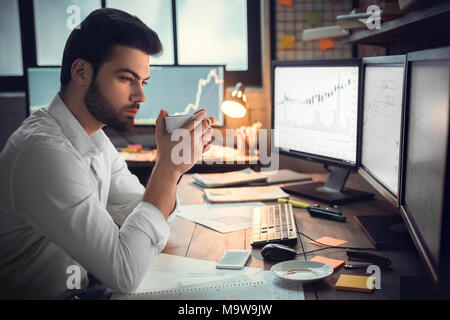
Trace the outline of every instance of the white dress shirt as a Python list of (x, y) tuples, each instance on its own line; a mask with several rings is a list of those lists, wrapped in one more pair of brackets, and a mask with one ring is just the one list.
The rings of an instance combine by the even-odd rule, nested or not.
[(63, 298), (74, 293), (77, 270), (81, 270), (80, 288), (88, 286), (87, 271), (112, 290), (125, 293), (134, 293), (145, 275), (154, 257), (164, 248), (169, 236), (169, 227), (160, 211), (152, 205), (142, 201), (144, 188), (136, 177), (130, 173), (125, 162), (120, 158), (117, 151), (101, 129), (90, 138), (57, 93), (49, 106), (41, 109), (28, 118), (11, 137), (0, 155), (0, 298), (15, 298), (48, 299)]

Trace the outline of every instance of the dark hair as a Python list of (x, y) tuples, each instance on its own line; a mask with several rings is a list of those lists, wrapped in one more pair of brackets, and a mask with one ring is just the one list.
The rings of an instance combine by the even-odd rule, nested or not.
[(162, 52), (162, 45), (157, 34), (138, 18), (118, 9), (107, 8), (103, 8), (94, 11), (87, 16), (81, 23), (79, 27), (74, 29), (69, 36), (64, 49), (61, 72), (61, 91), (71, 82), (71, 68), (74, 61), (79, 58), (83, 59), (90, 63), (93, 67), (95, 76), (102, 63), (108, 58), (113, 46), (118, 45), (123, 45), (138, 49), (150, 55), (154, 55)]

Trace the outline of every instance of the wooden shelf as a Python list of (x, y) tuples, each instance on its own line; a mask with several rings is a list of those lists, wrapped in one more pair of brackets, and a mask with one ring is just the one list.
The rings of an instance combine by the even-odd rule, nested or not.
[(450, 21), (450, 1), (441, 1), (435, 5), (414, 11), (409, 12), (393, 20), (381, 23), (381, 29), (356, 31), (343, 41), (346, 43), (367, 44), (379, 45), (387, 44), (402, 38), (412, 39), (415, 37), (438, 37), (445, 36), (449, 39)]

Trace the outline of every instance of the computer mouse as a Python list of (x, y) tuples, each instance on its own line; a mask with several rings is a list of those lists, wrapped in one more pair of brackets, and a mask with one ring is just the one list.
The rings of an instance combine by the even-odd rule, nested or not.
[(274, 261), (279, 261), (290, 260), (294, 259), (297, 254), (295, 250), (284, 245), (272, 243), (273, 244), (268, 244), (264, 246), (261, 250), (261, 254), (265, 260)]

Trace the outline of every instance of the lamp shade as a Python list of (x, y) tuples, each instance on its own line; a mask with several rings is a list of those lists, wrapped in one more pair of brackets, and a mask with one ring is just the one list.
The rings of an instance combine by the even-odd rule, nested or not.
[(246, 115), (247, 109), (246, 110), (247, 97), (245, 93), (245, 86), (239, 81), (234, 88), (230, 97), (224, 101), (221, 107), (222, 112), (226, 115), (232, 118), (242, 118)]

